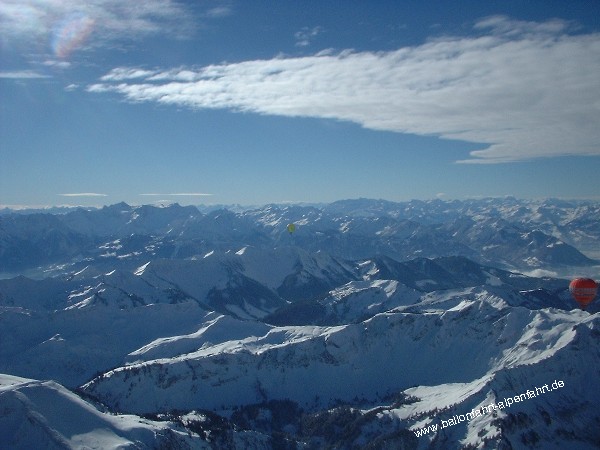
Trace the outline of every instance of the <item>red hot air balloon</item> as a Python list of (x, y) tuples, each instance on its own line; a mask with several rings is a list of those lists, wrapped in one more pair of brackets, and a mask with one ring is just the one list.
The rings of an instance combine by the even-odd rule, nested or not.
[(580, 305), (581, 309), (585, 309), (594, 299), (596, 295), (598, 289), (598, 285), (593, 279), (585, 278), (577, 278), (572, 281), (569, 286), (569, 289), (573, 297), (577, 302)]

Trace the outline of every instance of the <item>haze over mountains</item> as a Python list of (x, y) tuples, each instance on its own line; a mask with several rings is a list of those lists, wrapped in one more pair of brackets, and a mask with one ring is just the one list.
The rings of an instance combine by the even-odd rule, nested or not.
[[(0, 435), (10, 448), (115, 448), (128, 445), (144, 448), (591, 448), (599, 447), (600, 351), (598, 301), (582, 312), (569, 296), (567, 275), (597, 275), (600, 263), (600, 205), (594, 202), (530, 201), (504, 198), (461, 201), (414, 201), (402, 203), (363, 199), (341, 201), (324, 205), (269, 205), (251, 208), (111, 205), (103, 208), (29, 213), (3, 211), (0, 221), (0, 371), (0, 421)], [(565, 386), (479, 417), (417, 436), (416, 431), (558, 380)], [(297, 225), (294, 233), (287, 232), (289, 222)]]

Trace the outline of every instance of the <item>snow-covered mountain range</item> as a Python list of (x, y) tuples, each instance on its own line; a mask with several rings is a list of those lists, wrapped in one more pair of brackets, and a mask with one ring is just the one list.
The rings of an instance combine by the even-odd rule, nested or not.
[[(568, 280), (555, 274), (596, 274), (600, 234), (600, 205), (591, 202), (527, 201), (506, 198), (451, 202), (437, 201), (396, 203), (361, 199), (309, 206), (268, 206), (235, 210), (116, 205), (94, 210), (75, 209), (65, 213), (0, 214), (0, 374), (0, 448), (298, 448), (371, 448), (530, 448), (583, 449), (600, 447), (600, 327), (598, 300), (582, 312), (568, 294)], [(297, 225), (294, 233), (287, 232), (289, 222)]]
[[(271, 205), (244, 210), (211, 209), (204, 213), (194, 207), (182, 207), (176, 204), (165, 207), (142, 206), (134, 207), (121, 203), (95, 210), (75, 209), (63, 214), (0, 214), (0, 274), (8, 275), (26, 272), (38, 277), (48, 275), (56, 265), (63, 273), (66, 265), (82, 268), (92, 259), (96, 265), (105, 260), (107, 267), (121, 266), (131, 268), (140, 261), (158, 257), (180, 259), (201, 256), (213, 250), (232, 250), (247, 245), (262, 248), (291, 244), (310, 252), (323, 251), (334, 257), (346, 259), (363, 259), (382, 254), (401, 261), (422, 257), (428, 258), (453, 255), (465, 256), (476, 261), (521, 271), (540, 269), (563, 272), (566, 267), (579, 267), (597, 264), (600, 257), (600, 235), (597, 224), (600, 213), (600, 205), (591, 202), (537, 201), (521, 201), (511, 198), (463, 201), (415, 201), (403, 203), (369, 200), (347, 200), (319, 206), (293, 206)], [(292, 240), (287, 234), (285, 226), (293, 222), (298, 226)]]

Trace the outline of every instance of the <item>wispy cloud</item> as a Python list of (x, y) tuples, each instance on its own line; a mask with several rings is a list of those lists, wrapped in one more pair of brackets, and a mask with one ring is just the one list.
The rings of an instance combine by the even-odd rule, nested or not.
[(138, 195), (143, 196), (156, 196), (167, 197), (171, 196), (184, 197), (196, 197), (207, 196), (211, 196), (214, 194), (204, 193), (144, 193)]
[(318, 35), (323, 32), (323, 28), (319, 26), (309, 28), (311, 27), (304, 27), (299, 31), (295, 33), (296, 43), (295, 45), (299, 47), (304, 47), (309, 46)]
[(41, 74), (37, 72), (29, 70), (22, 70), (20, 71), (8, 71), (0, 72), (0, 78), (5, 79), (40, 79), (49, 78), (48, 75)]
[(65, 58), (74, 50), (90, 45), (99, 45), (124, 38), (135, 39), (152, 34), (169, 34), (177, 36), (188, 34), (192, 28), (192, 22), (189, 14), (181, 4), (172, 0), (147, 0), (141, 1), (101, 0), (90, 1), (82, 0), (1, 0), (0, 5), (0, 28), (2, 37), (7, 40), (18, 39), (21, 43), (30, 42), (35, 45), (46, 40), (57, 57)]
[(89, 193), (68, 193), (58, 194), (59, 196), (68, 197), (105, 197), (109, 196), (107, 194), (99, 193), (91, 193), (87, 192)]
[(48, 67), (60, 69), (67, 69), (71, 67), (71, 63), (67, 61), (55, 60), (47, 60), (42, 62), (43, 65)]
[(230, 6), (226, 5), (221, 5), (223, 6), (219, 6), (212, 8), (208, 9), (204, 14), (204, 17), (211, 18), (220, 18), (229, 16), (233, 14), (233, 10)]
[(308, 57), (270, 59), (208, 66), (200, 69), (182, 68), (146, 71), (138, 68), (116, 68), (87, 89), (91, 92), (115, 92), (134, 102), (156, 102), (200, 109), (215, 108), (294, 117), (313, 117), (351, 121), (370, 129), (433, 136), (481, 144), (464, 163), (494, 163), (563, 155), (600, 155), (600, 48), (600, 34), (572, 34), (566, 22), (529, 23), (498, 16), (484, 19), (475, 25), (473, 36), (447, 37), (432, 40), (422, 45), (383, 52), (324, 52)]
[(157, 71), (141, 69), (137, 68), (117, 68), (112, 70), (107, 74), (99, 78), (103, 81), (119, 81), (148, 78), (157, 73)]

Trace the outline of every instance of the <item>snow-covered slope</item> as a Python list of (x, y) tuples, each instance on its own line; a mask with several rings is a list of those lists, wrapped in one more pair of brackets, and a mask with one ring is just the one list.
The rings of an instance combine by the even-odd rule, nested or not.
[(193, 411), (183, 415), (162, 417), (160, 421), (124, 414), (118, 414), (101, 411), (98, 407), (53, 381), (41, 381), (0, 374), (0, 448), (15, 450), (45, 449), (52, 450), (81, 449), (198, 449), (212, 449), (225, 448), (234, 450), (263, 449), (271, 447), (272, 440), (269, 436), (250, 431), (236, 430), (212, 414)]
[(318, 302), (324, 306), (324, 322), (331, 322), (339, 324), (359, 322), (375, 315), (401, 306), (415, 304), (420, 300), (422, 293), (413, 289), (406, 287), (396, 280), (378, 280), (374, 281), (352, 281), (332, 291), (329, 296)]
[[(62, 277), (32, 280), (22, 277), (0, 281), (0, 339), (8, 344), (0, 348), (0, 370), (33, 378), (54, 379), (68, 386), (78, 385), (97, 373), (136, 359), (128, 354), (149, 345), (156, 350), (138, 358), (148, 360), (154, 351), (158, 357), (170, 357), (193, 351), (204, 345), (204, 329), (217, 315), (226, 315), (211, 330), (221, 329), (225, 323), (232, 338), (240, 338), (241, 320), (260, 319), (272, 325), (327, 325), (356, 323), (393, 308), (417, 303), (423, 294), (458, 287), (485, 286), (511, 304), (535, 308), (551, 306), (570, 309), (576, 306), (568, 298), (565, 281), (530, 278), (480, 265), (459, 257), (399, 262), (383, 257), (352, 263), (339, 261), (322, 252), (312, 254), (291, 246), (268, 250), (245, 246), (234, 252), (211, 252), (196, 260), (151, 259), (131, 271), (115, 270), (100, 275), (94, 266)], [(152, 342), (163, 339), (161, 346)]]
[(410, 429), (415, 435), (404, 434), (399, 442), (409, 442), (413, 448), (458, 448), (462, 446), (473, 446), (467, 448), (504, 448), (587, 449), (598, 448), (600, 441), (597, 406), (600, 396), (597, 379), (600, 368), (598, 344), (598, 317), (585, 317), (570, 328), (550, 331), (555, 335), (552, 347), (540, 339), (540, 325), (543, 329), (548, 326), (540, 316), (536, 316), (518, 342), (519, 347), (506, 352), (498, 363), (502, 367), (470, 382), (419, 386), (403, 390), (405, 402), (395, 405), (382, 405), (377, 408), (377, 421), (368, 415), (374, 408), (362, 410), (360, 414), (364, 419), (360, 435), (393, 435), (390, 431)]
[[(301, 406), (307, 413), (299, 418), (288, 417), (287, 437), (291, 441), (328, 443), (336, 448), (365, 447), (374, 441), (396, 448), (458, 448), (462, 445), (490, 448), (594, 448), (600, 437), (597, 427), (598, 377), (600, 373), (600, 317), (583, 312), (549, 309), (535, 310), (509, 305), (516, 298), (504, 299), (482, 287), (427, 294), (420, 303), (401, 306), (361, 322), (336, 326), (268, 327), (246, 324), (237, 338), (226, 340), (225, 323), (219, 318), (191, 337), (195, 345), (182, 349), (176, 341), (161, 340), (131, 355), (152, 357), (152, 351), (162, 350), (161, 359), (149, 359), (107, 372), (84, 386), (84, 390), (117, 410), (137, 412), (199, 409), (251, 411), (255, 403), (268, 416), (276, 403)], [(464, 420), (465, 414), (503, 402), (502, 407)], [(256, 427), (266, 427), (264, 420), (252, 422)], [(330, 429), (314, 422), (330, 423)], [(346, 403), (357, 407), (334, 406)], [(166, 351), (173, 344), (171, 357)], [(184, 354), (196, 345), (197, 350)]]
[[(405, 306), (373, 317), (363, 322), (332, 327), (273, 327), (263, 335), (204, 345), (195, 352), (168, 359), (160, 359), (119, 368), (102, 375), (86, 385), (85, 389), (117, 409), (133, 412), (162, 411), (180, 409), (233, 407), (270, 399), (291, 399), (306, 408), (327, 406), (336, 401), (349, 401), (356, 396), (373, 400), (415, 385), (435, 385), (454, 382), (467, 382), (502, 369), (535, 363), (554, 356), (558, 350), (568, 345), (576, 345), (578, 334), (598, 326), (598, 320), (590, 320), (587, 313), (547, 310), (533, 311), (520, 307), (509, 307), (505, 300), (483, 289), (471, 289), (449, 295), (431, 296), (420, 305)], [(598, 342), (589, 342), (580, 351), (595, 357), (598, 353)], [(576, 375), (570, 382), (582, 382)], [(309, 379), (310, 390), (305, 388)]]
[[(226, 315), (234, 337), (241, 323), (233, 318), (251, 319), (264, 317), (299, 297), (326, 296), (329, 291), (353, 278), (352, 267), (341, 263), (325, 254), (311, 254), (291, 247), (279, 248), (268, 251), (243, 246), (238, 252), (211, 253), (198, 260), (154, 260), (146, 262), (132, 271), (115, 270), (99, 275), (92, 267), (64, 277), (33, 280), (22, 277), (0, 281), (0, 340), (5, 344), (0, 347), (0, 370), (33, 378), (52, 378), (68, 386), (75, 386), (87, 380), (96, 373), (123, 364), (129, 353), (163, 337), (195, 334), (214, 318), (216, 310)], [(180, 342), (195, 342), (191, 337)]]
[(192, 333), (207, 315), (207, 311), (192, 301), (178, 304), (157, 304), (129, 309), (104, 307), (76, 308), (47, 313), (12, 307), (0, 307), (0, 343), (0, 371), (40, 379), (54, 379), (67, 386), (74, 387), (84, 382), (97, 373), (123, 364), (128, 354), (155, 339), (165, 336)]
[[(34, 449), (81, 449), (85, 448), (110, 449), (135, 448), (144, 449), (164, 448), (189, 445), (193, 440), (185, 430), (177, 430), (168, 423), (154, 422), (130, 415), (115, 415), (101, 412), (90, 404), (53, 381), (40, 381), (15, 377), (7, 375), (0, 375), (0, 432), (2, 448), (27, 450)], [(209, 444), (199, 439), (194, 439), (196, 448), (210, 448)]]
[(130, 353), (127, 358), (129, 362), (135, 362), (169, 358), (192, 353), (204, 347), (217, 345), (233, 340), (239, 340), (262, 336), (268, 333), (272, 327), (261, 322), (241, 320), (225, 315), (215, 314), (207, 315), (199, 330), (189, 334), (159, 338)]

